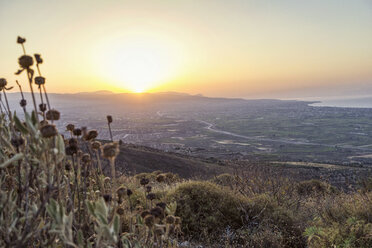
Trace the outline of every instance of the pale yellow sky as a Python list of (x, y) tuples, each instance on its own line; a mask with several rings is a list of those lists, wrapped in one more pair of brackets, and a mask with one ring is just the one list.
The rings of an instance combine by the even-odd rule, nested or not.
[(17, 60), (22, 51), (15, 41), (18, 34), (27, 38), (26, 49), (28, 54), (41, 53), (45, 62), (42, 66), (42, 72), (47, 78), (47, 87), (50, 92), (74, 92), (108, 90), (117, 92), (164, 91), (174, 91), (212, 96), (254, 97), (277, 96), (282, 97), (309, 92), (314, 95), (342, 88), (342, 94), (365, 92), (372, 93), (372, 2), (368, 0), (316, 0), (312, 1), (284, 0), (234, 0), (230, 1), (214, 0), (197, 0), (105, 1), (90, 0), (82, 1), (24, 1), (0, 1), (0, 33), (1, 37), (0, 55), (0, 77), (5, 77), (12, 85), (17, 77), (26, 88), (26, 75), (15, 76), (14, 72), (18, 69)]

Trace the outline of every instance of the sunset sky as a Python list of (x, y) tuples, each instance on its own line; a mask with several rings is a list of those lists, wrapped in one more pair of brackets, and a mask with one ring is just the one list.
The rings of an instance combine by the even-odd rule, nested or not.
[(0, 0), (0, 77), (5, 77), (12, 86), (18, 78), (26, 90), (26, 75), (15, 76), (18, 66), (17, 60), (23, 51), (16, 41), (18, 35), (27, 38), (26, 49), (27, 54), (41, 53), (44, 60), (41, 70), (47, 81), (47, 87), (50, 92), (67, 93), (87, 91), (108, 90), (116, 92), (144, 92), (173, 91), (214, 96), (258, 98), (263, 97), (276, 97), (281, 98), (334, 95), (372, 94), (372, 0), (213, 0), (154, 0), (142, 1), (96, 0), (76, 1)]

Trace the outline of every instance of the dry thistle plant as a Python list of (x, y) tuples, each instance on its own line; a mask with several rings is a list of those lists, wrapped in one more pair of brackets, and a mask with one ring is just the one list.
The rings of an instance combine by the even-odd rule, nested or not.
[[(38, 75), (34, 79), (33, 58), (27, 55), (24, 47), (25, 39), (18, 36), (17, 42), (22, 46), (24, 55), (19, 58), (20, 69), (16, 74), (26, 71), (34, 107), (32, 113), (27, 112), (21, 84), (17, 82), (21, 95), (20, 105), (24, 112), (24, 121), (11, 111), (5, 92), (10, 89), (5, 79), (0, 79), (0, 90), (5, 101), (0, 98), (0, 247), (151, 247), (178, 247), (176, 238), (170, 231), (178, 228), (176, 222), (171, 221), (177, 205), (158, 202), (159, 206), (151, 208), (156, 199), (150, 189), (144, 193), (140, 184), (132, 183), (130, 188), (123, 185), (118, 185), (115, 169), (115, 160), (119, 152), (119, 144), (112, 141), (111, 127), (112, 117), (107, 117), (112, 142), (103, 145), (97, 140), (98, 132), (84, 128), (77, 128), (71, 123), (66, 128), (70, 133), (70, 137), (63, 137), (52, 122), (60, 120), (60, 113), (51, 107), (45, 85), (46, 80), (41, 74), (39, 66), (43, 62), (39, 54), (34, 54)], [(108, 159), (111, 166), (111, 178), (106, 176), (102, 168), (102, 158)], [(33, 82), (38, 86), (40, 96), (39, 111), (33, 89)], [(150, 199), (151, 204), (140, 210), (135, 210), (143, 203), (137, 199)], [(147, 214), (141, 218), (144, 209)], [(44, 119), (39, 122), (39, 114)]]

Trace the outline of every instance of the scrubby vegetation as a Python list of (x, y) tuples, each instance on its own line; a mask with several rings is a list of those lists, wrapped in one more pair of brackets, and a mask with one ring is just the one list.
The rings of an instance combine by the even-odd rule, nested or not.
[[(9, 88), (5, 79), (0, 79), (0, 88), (5, 101), (0, 98), (0, 247), (188, 247), (195, 242), (212, 247), (372, 247), (372, 203), (371, 180), (364, 181), (358, 190), (344, 192), (323, 181), (315, 180), (296, 182), (263, 166), (254, 166), (237, 171), (235, 175), (223, 174), (208, 181), (194, 180), (184, 180), (175, 174), (158, 171), (138, 174), (134, 176), (119, 175), (115, 166), (120, 145), (112, 140), (102, 143), (96, 140), (98, 134), (96, 130), (89, 130), (69, 124), (65, 129), (71, 134), (64, 138), (53, 123), (59, 120), (60, 113), (52, 108), (47, 96), (44, 79), (41, 75), (39, 65), (43, 63), (39, 54), (34, 56), (39, 76), (35, 77), (32, 68), (34, 58), (24, 54), (19, 60), (21, 68), (17, 73), (26, 72), (31, 92), (34, 84), (38, 85), (40, 100), (39, 109), (36, 104), (36, 94), (32, 93), (33, 97), (32, 111), (27, 111), (27, 102), (22, 96), (20, 103), (24, 113), (22, 118), (10, 110), (5, 94)], [(108, 115), (108, 128), (114, 119)], [(24, 50), (24, 39), (17, 38)]]

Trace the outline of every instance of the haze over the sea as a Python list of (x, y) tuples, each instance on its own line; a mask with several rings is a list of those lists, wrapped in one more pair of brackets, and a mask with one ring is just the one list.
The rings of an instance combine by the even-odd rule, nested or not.
[[(312, 98), (312, 100), (320, 101), (319, 103), (315, 103), (311, 105), (313, 106), (318, 106), (333, 107), (337, 107), (358, 108), (372, 108), (372, 96), (370, 95), (371, 96), (347, 97), (326, 98)], [(308, 99), (303, 99), (306, 100), (310, 100)]]

